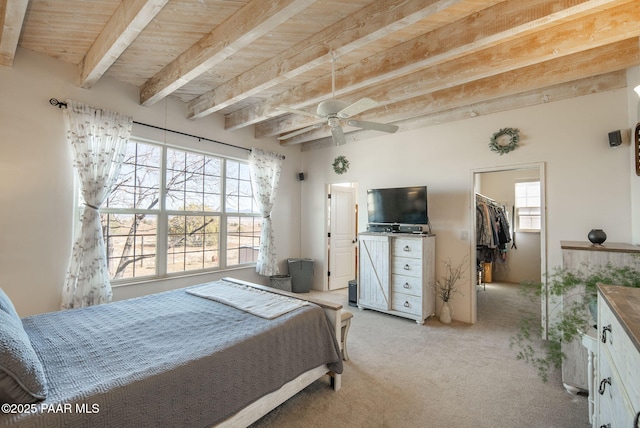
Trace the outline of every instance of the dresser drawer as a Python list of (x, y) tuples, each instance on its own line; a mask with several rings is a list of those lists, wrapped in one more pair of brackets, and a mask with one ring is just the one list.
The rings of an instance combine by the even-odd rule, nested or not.
[(397, 275), (393, 274), (392, 277), (392, 292), (401, 293), (416, 296), (422, 296), (422, 279), (418, 277), (414, 277), (402, 275)]
[(635, 412), (640, 411), (640, 354), (618, 320), (604, 301), (600, 301), (599, 304), (601, 309), (599, 315), (599, 337), (601, 349), (605, 349), (608, 356), (610, 356), (611, 363), (615, 368), (621, 379), (625, 379), (626, 389), (626, 393), (630, 402), (636, 407)]
[(392, 256), (413, 258), (422, 259), (422, 244), (423, 244), (421, 239), (412, 239), (394, 238), (392, 246)]
[(418, 316), (422, 316), (422, 298), (419, 296), (414, 296), (402, 293), (392, 292), (392, 309), (396, 311), (403, 312), (411, 314)]
[(415, 277), (422, 278), (422, 262), (420, 259), (416, 259), (401, 257), (392, 257), (392, 274), (402, 275)]
[[(611, 361), (612, 357), (605, 349), (601, 348), (600, 356), (598, 359), (598, 376), (595, 380), (594, 387), (594, 394), (598, 395), (599, 400), (598, 423), (599, 426), (610, 424), (611, 427), (629, 427), (633, 426), (633, 422), (636, 412), (630, 402), (625, 385), (615, 367)], [(630, 383), (626, 381), (626, 386)]]
[[(615, 413), (612, 408), (613, 404), (610, 398), (608, 397), (606, 398), (599, 398), (598, 405), (597, 414), (597, 418), (598, 424), (595, 426), (607, 426), (608, 423), (610, 427), (617, 426)], [(598, 385), (594, 385), (595, 390), (595, 394), (599, 395), (598, 390)]]

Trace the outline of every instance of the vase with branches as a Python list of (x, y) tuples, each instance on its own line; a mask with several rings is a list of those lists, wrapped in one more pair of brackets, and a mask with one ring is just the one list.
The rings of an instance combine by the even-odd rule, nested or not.
[(443, 303), (440, 313), (440, 321), (444, 323), (450, 323), (453, 312), (450, 302), (455, 294), (460, 292), (457, 284), (462, 278), (468, 264), (468, 258), (465, 256), (463, 260), (458, 264), (454, 266), (450, 259), (443, 261), (444, 269), (444, 273), (440, 278), (436, 280), (436, 293)]

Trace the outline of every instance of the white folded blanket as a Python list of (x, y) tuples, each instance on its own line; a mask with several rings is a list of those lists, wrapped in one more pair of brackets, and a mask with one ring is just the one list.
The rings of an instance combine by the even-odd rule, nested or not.
[(187, 289), (187, 293), (219, 302), (238, 309), (266, 319), (273, 319), (298, 308), (308, 304), (308, 302), (258, 289), (253, 287), (221, 280), (214, 282), (205, 284)]

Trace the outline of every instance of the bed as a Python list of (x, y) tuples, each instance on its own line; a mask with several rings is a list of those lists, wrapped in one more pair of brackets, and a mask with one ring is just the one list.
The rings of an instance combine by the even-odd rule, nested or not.
[[(202, 285), (92, 307), (44, 314), (19, 319), (6, 295), (0, 297), (0, 341), (5, 340), (0, 355), (0, 388), (5, 388), (0, 420), (0, 425), (33, 427), (80, 426), (134, 426), (138, 428), (164, 426), (247, 426), (327, 373), (335, 391), (341, 387), (342, 362), (339, 341), (341, 305), (307, 299), (271, 319), (251, 313), (251, 308), (238, 309), (233, 303), (202, 294)], [(291, 293), (229, 278), (206, 284), (206, 290), (240, 288), (274, 297), (279, 302), (300, 297)], [(8, 359), (24, 351), (27, 367), (17, 367)], [(243, 297), (236, 297), (235, 301), (248, 301)]]

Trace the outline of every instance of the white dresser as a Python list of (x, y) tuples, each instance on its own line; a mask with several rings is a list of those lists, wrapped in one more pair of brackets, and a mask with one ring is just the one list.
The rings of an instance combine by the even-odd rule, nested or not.
[(620, 428), (638, 427), (640, 415), (640, 289), (618, 286), (598, 285), (598, 345), (596, 357), (596, 373), (594, 381), (595, 414), (593, 420), (593, 427)]
[[(602, 266), (609, 264), (615, 267), (633, 266), (640, 268), (640, 247), (625, 243), (606, 242), (602, 245), (595, 246), (589, 242), (575, 241), (561, 241), (562, 257), (562, 266), (569, 272), (584, 271), (585, 266), (593, 267)], [(562, 380), (566, 389), (572, 392), (583, 390), (588, 390), (587, 373), (587, 364), (588, 359), (586, 350), (579, 341), (573, 341), (569, 343), (562, 342), (562, 351), (565, 355), (562, 365)], [(576, 301), (584, 301), (581, 293), (571, 293), (571, 296), (563, 296), (563, 303), (568, 305)]]
[(415, 320), (419, 324), (423, 324), (425, 319), (434, 314), (435, 310), (435, 235), (424, 235), (393, 233), (360, 233), (359, 238), (359, 262), (358, 307), (362, 309), (367, 308)]

